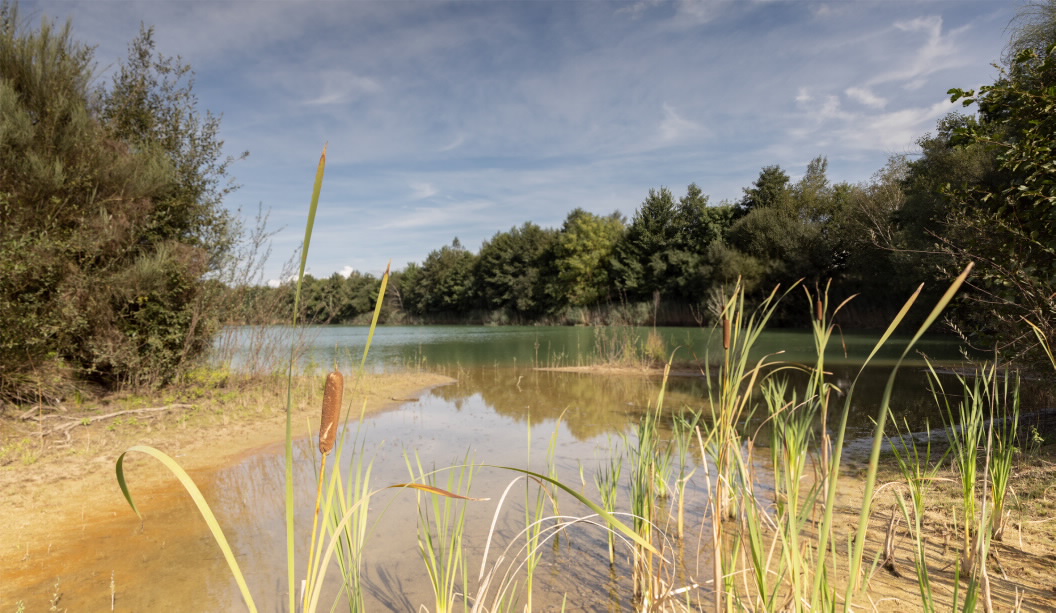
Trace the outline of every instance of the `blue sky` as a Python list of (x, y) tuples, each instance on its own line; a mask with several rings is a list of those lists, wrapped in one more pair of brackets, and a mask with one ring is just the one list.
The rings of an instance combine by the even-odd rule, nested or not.
[(124, 56), (141, 23), (154, 26), (159, 52), (180, 56), (195, 69), (200, 107), (223, 115), (222, 136), (230, 153), (251, 152), (231, 169), (241, 187), (225, 204), (251, 221), (258, 204), (272, 211), (273, 251), (263, 279), (275, 279), (301, 241), (314, 172), (323, 143), (329, 143), (327, 174), (309, 260), (309, 271), (318, 277), (352, 269), (379, 274), (390, 259), (397, 269), (458, 238), (473, 251), (494, 234), (526, 221), (557, 228), (575, 206), (604, 215), (617, 210), (630, 217), (651, 188), (667, 186), (679, 197), (689, 183), (697, 183), (714, 203), (738, 199), (765, 165), (780, 164), (795, 180), (814, 156), (826, 155), (832, 181), (865, 182), (894, 154), (915, 152), (915, 142), (953, 107), (945, 91), (991, 83), (1019, 3), (1013, 0), (863, 0), (859, 1), (699, 0), (616, 2), (537, 0), (529, 2), (185, 0), (22, 0), (22, 18), (72, 18), (76, 39), (94, 46), (101, 76)]

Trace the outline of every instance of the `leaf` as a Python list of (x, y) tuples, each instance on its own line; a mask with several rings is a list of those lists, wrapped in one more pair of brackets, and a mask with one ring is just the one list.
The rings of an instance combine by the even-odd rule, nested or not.
[(183, 468), (172, 458), (163, 452), (150, 446), (136, 445), (128, 449), (119, 456), (116, 462), (116, 471), (117, 479), (125, 498), (141, 520), (142, 516), (135, 504), (125, 478), (123, 466), (124, 459), (127, 454), (134, 451), (144, 453), (158, 460), (174, 474), (194, 501), (218, 545), (222, 551), (235, 580), (250, 611), (255, 613), (257, 609), (244, 577), (221, 527), (210, 507), (199, 489)]

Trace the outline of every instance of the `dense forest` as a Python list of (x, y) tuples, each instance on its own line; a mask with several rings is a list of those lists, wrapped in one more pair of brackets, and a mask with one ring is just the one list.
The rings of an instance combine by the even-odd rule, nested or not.
[[(651, 188), (630, 217), (573, 209), (559, 228), (543, 228), (530, 221), (497, 233), (474, 252), (455, 239), (391, 275), (382, 320), (387, 323), (709, 324), (725, 289), (739, 279), (755, 294), (799, 282), (811, 287), (829, 287), (834, 300), (857, 295), (841, 316), (844, 327), (880, 327), (920, 282), (936, 293), (970, 261), (976, 270), (949, 315), (948, 326), (975, 344), (1028, 356), (1040, 346), (1029, 321), (1049, 343), (1056, 339), (1056, 115), (1056, 0), (1027, 6), (1015, 27), (996, 81), (975, 91), (952, 88), (947, 94), (965, 110), (947, 116), (919, 139), (920, 155), (892, 157), (867, 183), (832, 182), (822, 154), (802, 170), (765, 166), (737, 202), (711, 203), (703, 188), (691, 183), (680, 196), (667, 187)], [(143, 30), (109, 84), (92, 80), (92, 50), (46, 20), (35, 30), (20, 22), (16, 4), (0, 4), (0, 292), (0, 399), (58, 399), (77, 385), (155, 385), (175, 379), (206, 352), (216, 331), (224, 324), (289, 322), (293, 305), (291, 286), (265, 287), (249, 282), (252, 256), (266, 239), (265, 231), (249, 231), (221, 205), (233, 188), (216, 115), (198, 110), (189, 67), (155, 53), (150, 29)], [(303, 280), (303, 316), (315, 323), (362, 322), (377, 300), (381, 279), (359, 272)], [(802, 320), (799, 305), (789, 305), (778, 324)]]
[[(833, 291), (841, 295), (862, 294), (870, 305), (848, 316), (856, 325), (879, 325), (921, 279), (922, 263), (885, 239), (910, 240), (896, 218), (907, 195), (903, 186), (915, 166), (904, 157), (895, 159), (868, 185), (833, 184), (826, 175), (826, 158), (816, 157), (796, 183), (778, 165), (764, 168), (739, 202), (713, 205), (698, 185), (690, 184), (679, 198), (665, 186), (651, 190), (629, 220), (618, 212), (601, 216), (578, 208), (570, 212), (560, 228), (542, 228), (530, 221), (496, 234), (473, 253), (457, 240), (432, 251), (423, 262), (411, 264), (391, 276), (384, 322), (543, 323), (571, 324), (628, 323), (707, 325), (724, 289), (740, 279), (751, 292), (802, 281), (812, 287), (833, 281)], [(302, 290), (305, 317), (317, 323), (344, 323), (360, 321), (371, 312), (381, 280), (356, 272), (322, 279), (306, 278)], [(252, 299), (261, 301), (268, 293), (290, 293), (289, 288), (257, 288)], [(289, 320), (290, 301), (277, 319)], [(935, 224), (911, 229), (919, 234)]]

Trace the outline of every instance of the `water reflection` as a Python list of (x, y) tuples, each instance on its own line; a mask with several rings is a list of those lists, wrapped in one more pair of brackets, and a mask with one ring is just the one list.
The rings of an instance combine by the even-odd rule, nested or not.
[[(459, 370), (458, 383), (436, 389), (396, 411), (372, 417), (355, 429), (373, 466), (372, 483), (378, 488), (409, 480), (407, 458), (418, 457), (427, 468), (458, 466), (467, 458), (474, 463), (545, 471), (550, 436), (556, 436), (554, 462), (560, 478), (596, 499), (593, 472), (615, 453), (623, 453), (643, 412), (654, 406), (661, 381), (655, 377), (618, 377), (512, 368)], [(285, 598), (284, 526), (282, 512), (282, 457), (277, 453), (253, 457), (216, 475), (208, 494), (228, 523), (239, 527), (233, 538), (253, 590), (268, 608), (281, 609)], [(406, 611), (433, 598), (417, 550), (416, 495), (405, 490), (381, 491), (370, 506), (373, 533), (365, 554), (365, 576), (370, 610)], [(584, 526), (558, 539), (556, 545), (548, 548), (537, 581), (536, 607), (558, 606), (566, 592), (577, 610), (616, 611), (629, 606), (629, 566), (625, 555), (610, 569), (605, 553), (605, 540), (602, 531)], [(484, 467), (474, 478), (472, 496), (490, 499), (469, 505), (465, 551), (474, 578), (502, 490), (517, 474)], [(297, 447), (298, 534), (307, 534), (314, 498), (315, 454), (304, 440)], [(854, 432), (865, 435), (889, 371), (880, 369), (861, 378), (851, 425)], [(670, 411), (708, 409), (705, 381), (700, 377), (672, 377), (665, 403)], [(917, 385), (925, 381), (908, 371), (895, 397), (896, 417), (927, 420)], [(524, 524), (523, 493), (501, 510), (494, 548), (512, 542)], [(690, 501), (685, 512), (698, 531), (707, 501), (702, 474), (689, 484)], [(697, 553), (688, 541), (674, 544), (690, 548), (684, 575), (702, 576), (709, 563), (706, 552)], [(587, 514), (573, 499), (562, 500), (562, 513)], [(336, 566), (327, 590), (327, 599), (340, 597)], [(833, 371), (835, 380), (850, 381), (854, 371)], [(354, 449), (350, 441), (344, 449), (346, 472)], [(307, 554), (304, 542), (298, 544), (297, 557), (303, 561)], [(238, 601), (233, 590), (217, 602)], [(621, 486), (620, 497), (625, 506), (627, 491)], [(696, 464), (700, 455), (691, 452), (689, 460)]]
[[(596, 499), (593, 472), (623, 447), (644, 411), (655, 405), (661, 379), (544, 371), (521, 367), (489, 368), (456, 368), (458, 383), (438, 388), (397, 410), (371, 417), (354, 429), (367, 459), (373, 463), (372, 482), (377, 488), (409, 480), (407, 459), (417, 456), (426, 468), (457, 466), (467, 458), (475, 463), (545, 471), (551, 436), (556, 436), (554, 463), (561, 479)], [(90, 577), (117, 567), (120, 604), (127, 610), (186, 610), (188, 601), (198, 610), (236, 610), (242, 601), (219, 552), (184, 493), (174, 489), (157, 495), (157, 505), (144, 498), (144, 529), (125, 539), (137, 523), (126, 514), (77, 538), (80, 551), (100, 552), (98, 557), (81, 559), (71, 553), (62, 568), (64, 577)], [(287, 601), (284, 507), (284, 464), (280, 446), (215, 472), (195, 476), (228, 534), (260, 610), (283, 610)], [(406, 611), (433, 602), (424, 567), (417, 554), (417, 495), (407, 490), (382, 490), (370, 505), (372, 532), (364, 557), (369, 611)], [(537, 579), (536, 609), (558, 608), (566, 592), (574, 610), (614, 611), (629, 607), (629, 568), (626, 554), (610, 570), (605, 553), (605, 539), (601, 530), (580, 526), (547, 547)], [(500, 469), (480, 468), (473, 482), (472, 496), (490, 499), (470, 504), (465, 548), (473, 586), (502, 491), (517, 475)], [(295, 445), (298, 576), (303, 576), (315, 496), (318, 454), (306, 438)], [(913, 429), (939, 420), (926, 393), (922, 369), (910, 367), (899, 375), (892, 404), (895, 419), (908, 418)], [(852, 404), (851, 437), (867, 434), (890, 370), (878, 367), (862, 374)], [(710, 411), (704, 378), (672, 377), (664, 400), (667, 411)], [(524, 522), (524, 488), (518, 485), (521, 495), (512, 497), (500, 512), (495, 548), (514, 541)], [(707, 499), (701, 472), (690, 483), (689, 520), (698, 532)], [(704, 576), (709, 563), (706, 552), (696, 553), (694, 543), (687, 541), (687, 575)], [(854, 367), (836, 366), (831, 379), (846, 388), (858, 373)], [(335, 565), (322, 602), (341, 596)], [(77, 600), (71, 590), (68, 604), (95, 602), (107, 588), (95, 579), (91, 600)], [(572, 499), (561, 499), (561, 513), (580, 515), (588, 512)], [(355, 449), (351, 435), (343, 448), (345, 472)], [(626, 509), (627, 491), (620, 489), (620, 504)], [(744, 430), (755, 430), (757, 422), (749, 422)]]
[[(531, 422), (537, 424), (556, 421), (560, 417), (573, 436), (584, 441), (608, 434), (625, 432), (639, 421), (645, 411), (655, 407), (662, 382), (662, 376), (618, 376), (525, 369), (478, 368), (457, 370), (458, 383), (435, 390), (434, 394), (452, 404), (456, 410), (470, 397), (478, 396), (496, 413), (523, 423)], [(890, 367), (871, 367), (863, 370), (852, 365), (831, 367), (829, 380), (839, 387), (843, 395), (834, 396), (831, 411), (841, 411), (854, 383), (848, 431), (851, 436), (865, 436), (870, 432), (891, 371)], [(928, 390), (928, 379), (925, 370), (918, 368), (904, 368), (898, 375), (890, 404), (892, 417), (901, 425), (904, 419), (914, 431), (941, 423), (941, 416)], [(706, 378), (702, 375), (674, 375), (669, 378), (664, 396), (664, 409), (669, 412), (701, 412), (706, 419), (712, 411)], [(788, 377), (794, 385), (807, 377), (803, 372), (786, 370), (780, 376)], [(753, 422), (745, 423), (745, 432), (750, 433), (763, 416), (764, 409), (760, 407)], [(949, 386), (955, 382), (953, 375), (942, 375), (944, 383)]]

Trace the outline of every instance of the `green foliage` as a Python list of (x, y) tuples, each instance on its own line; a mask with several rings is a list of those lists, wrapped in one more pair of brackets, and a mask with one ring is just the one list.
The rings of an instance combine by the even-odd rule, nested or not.
[(952, 208), (947, 223), (951, 230), (941, 243), (954, 262), (973, 261), (981, 263), (973, 283), (978, 310), (994, 323), (992, 332), (1001, 336), (1018, 328), (1022, 318), (1045, 323), (1044, 335), (1049, 342), (1056, 338), (1056, 237), (1056, 166), (1053, 162), (1056, 133), (1056, 40), (1051, 40), (1040, 54), (1033, 43), (1019, 52), (994, 84), (982, 87), (979, 91), (950, 89), (952, 100), (979, 107), (979, 120), (958, 126), (950, 140), (954, 147), (982, 151), (993, 160), (979, 180), (945, 187)]
[(738, 214), (745, 214), (759, 208), (780, 208), (788, 198), (790, 193), (790, 177), (777, 165), (763, 167), (752, 187), (744, 189), (744, 196), (737, 206)]
[(451, 245), (432, 251), (421, 266), (417, 282), (403, 297), (405, 306), (413, 313), (453, 313), (470, 309), (474, 306), (477, 294), (474, 273), (477, 257), (462, 246), (456, 237)]
[(569, 213), (557, 238), (554, 249), (559, 291), (572, 306), (588, 306), (607, 298), (611, 287), (609, 270), (606, 265), (625, 230), (623, 218), (617, 212), (604, 218), (577, 207)]
[(615, 248), (612, 263), (614, 285), (623, 295), (635, 299), (649, 299), (657, 295), (679, 299), (692, 299), (713, 284), (712, 270), (706, 257), (711, 246), (724, 241), (735, 215), (733, 208), (728, 206), (709, 207), (707, 198), (695, 183), (687, 187), (687, 194), (676, 202), (672, 193), (666, 188), (652, 190), (636, 212), (622, 239)]
[(849, 204), (856, 188), (845, 184), (832, 185), (827, 178), (827, 159), (819, 155), (810, 162), (802, 179), (793, 185), (789, 185), (787, 176), (778, 166), (768, 166), (763, 169), (753, 188), (747, 190), (738, 210), (745, 212), (734, 224), (730, 231), (730, 244), (746, 255), (756, 259), (765, 272), (763, 285), (789, 284), (801, 279), (815, 285), (838, 276), (847, 265), (847, 235), (840, 231), (841, 224), (846, 222), (850, 212)]
[(0, 226), (4, 227), (0, 256), (6, 264), (0, 272), (0, 391), (6, 398), (60, 398), (64, 389), (33, 373), (64, 370), (80, 380), (106, 385), (163, 383), (179, 373), (209, 346), (218, 321), (211, 287), (203, 280), (237, 239), (238, 230), (219, 202), (229, 189), (215, 118), (200, 119), (185, 67), (170, 59), (153, 58), (153, 42), (147, 29), (131, 46), (131, 59), (119, 69), (112, 88), (92, 90), (92, 49), (73, 41), (69, 23), (60, 29), (45, 19), (36, 31), (22, 27), (16, 4), (0, 5), (0, 135)]
[(478, 255), (476, 277), (485, 306), (492, 309), (500, 309), (516, 316), (531, 316), (547, 311), (549, 301), (546, 292), (548, 282), (554, 275), (552, 268), (554, 244), (557, 238), (557, 231), (542, 228), (532, 222), (526, 222), (522, 226), (498, 233), (481, 247)]

